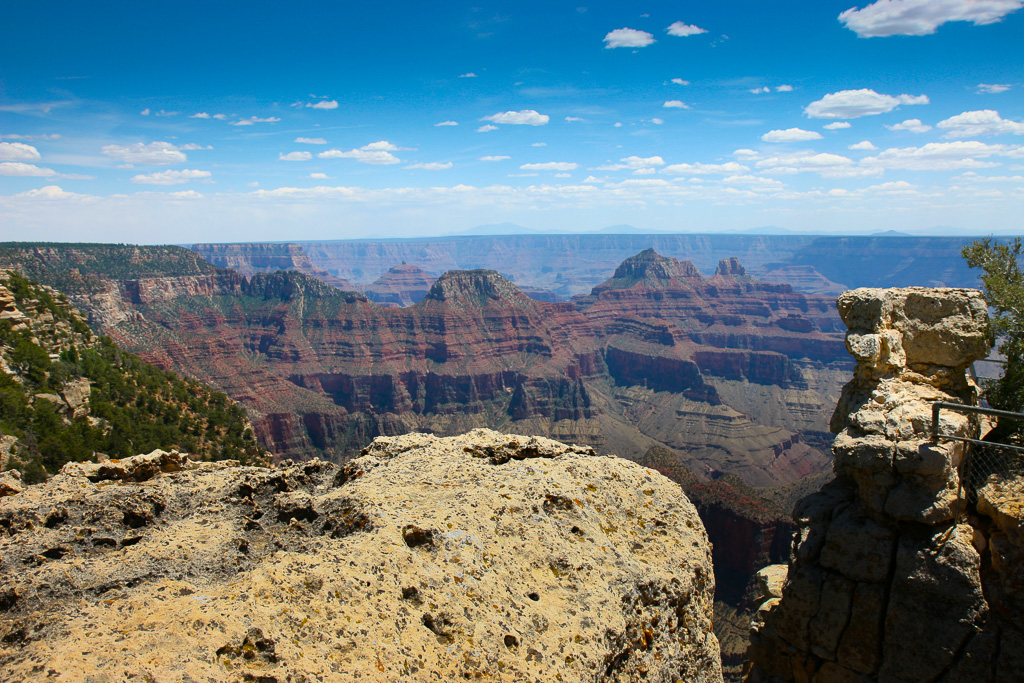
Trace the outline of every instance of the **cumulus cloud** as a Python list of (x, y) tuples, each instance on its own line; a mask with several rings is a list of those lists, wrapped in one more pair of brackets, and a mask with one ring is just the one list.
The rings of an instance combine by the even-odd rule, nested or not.
[(312, 158), (312, 154), (307, 151), (294, 151), (286, 154), (281, 152), (279, 155), (279, 160), (286, 161), (307, 161)]
[(481, 119), (497, 124), (524, 125), (538, 126), (547, 124), (551, 118), (548, 115), (540, 114), (536, 111), (532, 110), (511, 111), (501, 112)]
[(206, 112), (200, 112), (190, 116), (190, 118), (205, 119), (211, 119), (223, 120), (228, 117), (224, 114), (214, 114), (212, 115)]
[(979, 83), (976, 87), (976, 92), (979, 94), (996, 94), (1005, 92), (1011, 89), (1011, 85), (1007, 84), (989, 84)]
[(608, 170), (612, 171), (619, 170), (629, 170), (650, 169), (665, 165), (665, 162), (661, 156), (642, 157), (634, 155), (620, 159), (620, 163), (599, 166), (592, 170)]
[(474, 73), (472, 72), (468, 72), (462, 74), (457, 77), (462, 78), (475, 78), (478, 76)]
[(498, 130), (498, 126), (490, 124), (486, 124), (476, 128), (476, 132), (486, 133), (491, 131)]
[(666, 32), (670, 35), (680, 37), (686, 37), (700, 34), (708, 32), (705, 29), (692, 25), (687, 24), (681, 21), (676, 21), (666, 28)]
[(828, 178), (843, 178), (858, 177), (881, 174), (881, 169), (873, 169), (858, 168), (853, 160), (844, 156), (828, 153), (799, 152), (794, 154), (773, 156), (759, 161), (755, 165), (766, 173), (778, 175), (786, 175), (807, 172), (813, 172)]
[(564, 120), (567, 122), (580, 122), (584, 120), (583, 118), (570, 116), (566, 116)]
[(784, 130), (773, 130), (761, 136), (761, 141), (776, 143), (788, 143), (822, 139), (822, 135), (815, 131), (810, 131), (798, 128), (791, 128)]
[(755, 94), (770, 93), (771, 89), (766, 86), (762, 87), (756, 88), (749, 90), (750, 93)]
[(248, 126), (253, 125), (256, 123), (275, 123), (280, 121), (281, 119), (277, 117), (271, 117), (261, 118), (256, 116), (252, 116), (247, 119), (241, 119), (230, 123), (230, 125), (237, 126)]
[(335, 100), (322, 100), (314, 103), (307, 103), (305, 107), (321, 110), (331, 110), (339, 108), (339, 103)]
[(530, 171), (569, 171), (577, 169), (580, 166), (576, 163), (568, 162), (547, 162), (543, 163), (530, 163), (521, 165), (519, 169)]
[(83, 198), (88, 196), (65, 191), (60, 187), (55, 185), (51, 185), (38, 189), (34, 189), (14, 195), (17, 198), (55, 200)]
[(415, 163), (404, 167), (407, 169), (418, 169), (435, 171), (438, 170), (446, 170), (452, 168), (453, 164), (452, 162), (428, 162), (426, 163)]
[(750, 149), (742, 148), (734, 151), (733, 155), (739, 158), (747, 159), (751, 159), (758, 158), (761, 156), (759, 152)]
[(140, 184), (161, 185), (172, 185), (185, 183), (193, 180), (210, 178), (211, 173), (207, 171), (183, 169), (185, 170), (171, 170), (137, 175), (131, 178), (132, 183)]
[(604, 39), (606, 49), (618, 48), (622, 47), (639, 48), (645, 47), (656, 42), (652, 34), (644, 31), (628, 28), (621, 28), (609, 32)]
[(933, 170), (938, 171), (990, 167), (998, 164), (991, 162), (977, 160), (1001, 155), (1012, 156), (1020, 152), (1021, 148), (1002, 145), (991, 145), (976, 141), (958, 141), (943, 143), (929, 143), (920, 147), (894, 148), (887, 149), (875, 156), (865, 158), (860, 162), (864, 166), (890, 169), (913, 170)]
[(849, 145), (848, 149), (853, 150), (874, 150), (878, 148), (869, 141), (865, 140), (860, 142)]
[(208, 150), (213, 149), (213, 147), (209, 145), (204, 146), (196, 143), (186, 143), (188, 144), (181, 145), (177, 148), (183, 151)]
[(311, 179), (316, 179), (320, 180), (330, 178), (327, 174), (319, 172), (312, 172), (307, 177)]
[(303, 144), (322, 145), (327, 144), (327, 141), (323, 138), (298, 137), (293, 142)]
[(997, 111), (991, 110), (979, 110), (964, 112), (939, 122), (935, 125), (946, 132), (944, 137), (951, 138), (961, 138), (1005, 134), (1024, 135), (1024, 123), (1001, 118)]
[(346, 151), (335, 149), (327, 150), (316, 155), (321, 159), (350, 158), (362, 163), (374, 165), (388, 165), (401, 163), (400, 159), (390, 152), (404, 149), (386, 141), (378, 141), (361, 147)]
[(178, 115), (181, 112), (175, 111), (158, 110), (160, 111), (155, 112), (155, 116), (160, 117), (170, 117)]
[(57, 173), (51, 169), (40, 167), (34, 165), (21, 162), (0, 162), (0, 175), (7, 176), (47, 177), (55, 176)]
[(690, 81), (679, 78), (672, 78), (671, 83), (679, 85), (686, 86), (690, 85)]
[(664, 120), (656, 117), (651, 119), (650, 120), (651, 123), (657, 125), (662, 125), (664, 124)]
[(148, 116), (151, 114), (151, 110), (148, 108), (146, 108), (140, 111), (140, 115), (144, 116)]
[(905, 131), (915, 133), (923, 133), (932, 129), (932, 126), (923, 123), (918, 119), (909, 119), (899, 123), (885, 126), (890, 130), (897, 131)]
[(999, 22), (1008, 14), (1024, 7), (1024, 1), (1020, 0), (878, 0), (862, 9), (852, 8), (841, 13), (838, 18), (845, 26), (863, 38), (903, 35), (919, 36), (932, 34), (944, 23), (958, 21), (968, 21), (977, 26)]
[(173, 144), (165, 142), (153, 142), (148, 144), (138, 143), (133, 143), (129, 145), (105, 145), (101, 149), (102, 154), (126, 164), (165, 165), (180, 163), (187, 161), (186, 155)]
[(689, 109), (690, 107), (683, 102), (679, 100), (668, 100), (663, 103), (663, 108), (672, 108)]
[(15, 142), (11, 143), (5, 142), (0, 142), (0, 161), (32, 161), (39, 160), (41, 157), (38, 151), (34, 146), (22, 143)]
[(827, 130), (832, 130), (847, 129), (853, 125), (846, 121), (837, 121), (827, 124), (822, 127)]
[(548, 143), (544, 142), (536, 142), (531, 144), (532, 147), (546, 147)]
[(662, 171), (668, 174), (684, 175), (731, 174), (741, 174), (750, 170), (750, 168), (736, 162), (727, 162), (723, 164), (683, 163), (666, 166)]
[(459, 126), (458, 122), (451, 120), (447, 120), (445, 121), (439, 122), (433, 125), (436, 127), (455, 126)]
[(489, 162), (493, 162), (500, 161), (510, 159), (511, 157), (503, 155), (489, 155), (478, 158), (481, 161)]
[(794, 89), (792, 85), (787, 84), (783, 84), (775, 87), (775, 91), (780, 92), (792, 92)]
[(31, 141), (36, 140), (54, 140), (62, 138), (61, 134), (44, 134), (32, 135), (10, 134), (0, 135), (0, 139), (27, 140)]
[(930, 103), (926, 95), (914, 96), (903, 94), (896, 96), (880, 94), (871, 89), (862, 88), (855, 90), (845, 90), (829, 94), (807, 106), (804, 111), (809, 118), (848, 119), (887, 113), (902, 105), (920, 105)]

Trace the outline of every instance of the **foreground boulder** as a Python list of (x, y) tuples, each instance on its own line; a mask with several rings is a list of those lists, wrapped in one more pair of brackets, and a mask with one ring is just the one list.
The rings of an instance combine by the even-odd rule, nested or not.
[[(964, 681), (1018, 681), (1024, 668), (1024, 602), (1021, 480), (1003, 473), (978, 484), (967, 480), (964, 443), (931, 438), (932, 403), (939, 401), (978, 405), (978, 390), (966, 373), (969, 364), (988, 355), (987, 306), (976, 290), (910, 288), (889, 290), (861, 289), (842, 294), (836, 303), (847, 327), (847, 348), (858, 361), (854, 379), (845, 387), (833, 420), (836, 480), (798, 504), (794, 514), (800, 529), (781, 595), (765, 583), (765, 598), (752, 629), (749, 681)], [(977, 439), (978, 421), (948, 410), (941, 413), (941, 433)], [(965, 499), (977, 487), (978, 505), (971, 509)]]
[(136, 463), (70, 466), (49, 481), (0, 499), (0, 661), (6, 681), (315, 681), (320, 680), (721, 681), (718, 645), (711, 628), (713, 581), (709, 544), (698, 516), (677, 485), (639, 465), (552, 441), (479, 430), (450, 439), (418, 434), (378, 439), (344, 467), (317, 461), (271, 469), (191, 463), (175, 454), (149, 454)]

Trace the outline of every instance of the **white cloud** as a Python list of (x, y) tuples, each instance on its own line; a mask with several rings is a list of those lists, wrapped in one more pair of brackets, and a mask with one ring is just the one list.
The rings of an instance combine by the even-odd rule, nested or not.
[(493, 162), (500, 161), (510, 159), (511, 157), (503, 155), (489, 155), (478, 158), (481, 161), (489, 162)]
[(476, 129), (476, 132), (486, 133), (491, 131), (498, 130), (498, 126), (495, 126), (491, 124), (486, 124), (481, 126)]
[(887, 125), (886, 126), (889, 130), (898, 131), (905, 131), (915, 133), (923, 133), (932, 129), (932, 126), (923, 123), (918, 119), (909, 119), (897, 124)]
[(177, 148), (183, 151), (208, 150), (213, 149), (213, 147), (209, 145), (204, 146), (196, 143), (186, 143), (188, 144), (181, 145)]
[(239, 126), (248, 126), (257, 123), (275, 123), (280, 121), (281, 119), (277, 117), (270, 117), (262, 118), (255, 116), (251, 116), (250, 118), (238, 120), (239, 121), (230, 122), (230, 125)]
[(554, 177), (559, 178), (567, 178), (571, 177), (571, 173), (556, 173)]
[(404, 149), (386, 141), (378, 141), (352, 150), (344, 151), (337, 149), (327, 150), (316, 155), (322, 159), (345, 158), (354, 159), (359, 162), (374, 165), (388, 165), (401, 163), (400, 159), (390, 152)]
[(39, 160), (41, 157), (37, 149), (33, 146), (27, 144), (15, 142), (14, 143), (0, 142), (0, 160), (11, 161), (32, 161)]
[(771, 89), (766, 86), (762, 87), (756, 88), (749, 90), (750, 93), (755, 94), (770, 93)]
[(776, 156), (760, 160), (755, 165), (766, 173), (778, 175), (786, 175), (807, 172), (812, 172), (830, 178), (841, 178), (860, 177), (880, 174), (882, 169), (868, 168), (858, 168), (853, 160), (844, 156), (828, 153), (799, 152), (793, 154)]
[(532, 148), (533, 147), (546, 147), (548, 143), (542, 142), (531, 143)]
[(472, 72), (468, 72), (457, 76), (460, 78), (475, 78), (478, 76), (474, 73)]
[(782, 190), (785, 186), (783, 182), (777, 180), (750, 175), (733, 175), (722, 178), (722, 183), (734, 185), (744, 185), (756, 190)]
[(171, 170), (137, 175), (131, 178), (131, 182), (139, 184), (164, 185), (170, 185), (186, 183), (191, 180), (204, 179), (211, 177), (211, 173), (207, 171), (193, 170), (186, 169), (184, 170)]
[(734, 151), (733, 155), (739, 158), (748, 159), (755, 159), (761, 156), (758, 152), (750, 149), (742, 148)]
[(773, 130), (761, 136), (761, 141), (776, 143), (783, 143), (798, 142), (822, 139), (822, 135), (815, 131), (810, 131), (798, 128), (792, 128), (784, 130)]
[(519, 169), (530, 171), (569, 171), (577, 169), (580, 166), (576, 163), (568, 162), (547, 162), (543, 163), (530, 163), (521, 165)]
[(435, 127), (458, 126), (458, 122), (451, 120), (447, 120), (434, 124)]
[(690, 107), (683, 102), (679, 100), (669, 100), (664, 102), (663, 108), (674, 108), (689, 109)]
[(661, 156), (641, 157), (634, 155), (620, 159), (620, 163), (599, 166), (592, 170), (625, 170), (652, 169), (655, 167), (663, 166), (665, 162)]
[(860, 142), (849, 145), (848, 149), (853, 150), (874, 150), (878, 148), (869, 141), (865, 140)]
[(148, 116), (151, 114), (151, 110), (148, 108), (146, 108), (141, 111), (140, 110), (140, 115), (144, 116)]
[(178, 115), (181, 112), (175, 111), (158, 110), (160, 111), (155, 112), (155, 116), (160, 117), (170, 117)]
[(407, 169), (418, 169), (435, 171), (438, 170), (446, 170), (452, 168), (453, 164), (452, 162), (428, 162), (426, 163), (415, 163), (404, 167)]
[(657, 125), (663, 125), (664, 123), (664, 119), (659, 118), (655, 117), (650, 120), (651, 123)]
[(727, 162), (723, 164), (686, 163), (670, 165), (661, 170), (665, 173), (681, 175), (686, 174), (700, 175), (711, 174), (740, 174), (751, 170), (747, 166), (734, 162)]
[(690, 81), (679, 78), (672, 78), (671, 83), (679, 85), (686, 86), (690, 85)]
[(828, 94), (821, 99), (810, 104), (804, 110), (806, 115), (811, 118), (848, 119), (887, 113), (902, 105), (914, 105), (929, 104), (929, 99), (926, 95), (914, 96), (903, 94), (896, 96), (880, 94), (870, 89), (863, 88), (855, 90), (845, 90)]
[(983, 25), (998, 22), (1006, 15), (1024, 7), (1022, 0), (878, 0), (862, 9), (852, 8), (841, 13), (838, 18), (845, 26), (863, 38), (902, 35), (919, 36), (933, 34), (941, 24), (956, 21), (969, 21), (976, 25)]
[(976, 87), (976, 92), (979, 94), (996, 94), (1005, 92), (1011, 89), (1011, 85), (1007, 84), (989, 84), (979, 83)]
[(339, 108), (339, 103), (335, 100), (322, 100), (315, 103), (307, 103), (305, 107), (321, 110), (331, 110)]
[(870, 186), (864, 189), (864, 192), (868, 192), (887, 195), (912, 195), (917, 194), (916, 190), (916, 186), (906, 181), (892, 181)]
[(612, 125), (615, 127), (622, 127), (623, 124), (621, 122), (617, 122)]
[(580, 122), (584, 120), (583, 118), (578, 117), (566, 116), (564, 120), (567, 122)]
[(547, 115), (541, 114), (534, 110), (522, 110), (520, 111), (511, 111), (501, 112), (490, 116), (484, 117), (480, 120), (490, 121), (496, 124), (525, 125), (538, 126), (547, 124), (551, 118)]
[(210, 119), (211, 115), (206, 112), (199, 112), (189, 116), (189, 118), (204, 119)]
[(281, 152), (279, 155), (279, 160), (286, 161), (307, 161), (312, 158), (312, 154), (307, 151), (294, 151), (286, 154)]
[(314, 172), (308, 175), (308, 178), (313, 179), (328, 179), (329, 177), (326, 173)]
[(633, 171), (633, 175), (652, 175), (656, 173), (656, 168), (639, 168)]
[(690, 25), (680, 21), (676, 21), (666, 28), (666, 32), (673, 36), (684, 37), (706, 33), (707, 31), (694, 25)]
[(846, 121), (838, 121), (823, 125), (823, 128), (827, 130), (831, 130), (848, 129), (853, 125)]
[(612, 31), (607, 34), (604, 39), (606, 49), (623, 47), (640, 48), (645, 47), (656, 42), (652, 34), (644, 31), (627, 28), (621, 28)]
[(1003, 145), (991, 145), (976, 141), (957, 141), (945, 143), (929, 143), (921, 147), (890, 148), (873, 157), (867, 157), (860, 162), (864, 166), (892, 169), (911, 170), (930, 170), (941, 171), (961, 169), (990, 167), (998, 164), (991, 162), (983, 162), (977, 160), (995, 156), (1014, 156), (1021, 152), (1022, 148)]
[(51, 185), (40, 188), (12, 195), (17, 198), (40, 199), (48, 200), (86, 198), (88, 196), (65, 191), (60, 186)]
[(783, 84), (775, 87), (775, 92), (792, 92), (794, 89), (792, 85), (787, 84)]
[(47, 177), (58, 175), (52, 169), (40, 167), (34, 165), (21, 162), (0, 162), (0, 175), (7, 176)]
[(173, 144), (165, 142), (153, 142), (148, 144), (138, 143), (123, 146), (119, 145), (104, 145), (101, 150), (104, 155), (127, 164), (166, 165), (180, 163), (187, 161), (187, 156)]
[(977, 110), (962, 113), (939, 122), (935, 126), (946, 131), (944, 137), (951, 138), (977, 137), (983, 135), (992, 135), (1007, 134), (1024, 135), (1024, 123), (1001, 118), (997, 111), (991, 110)]
[(327, 141), (323, 138), (319, 138), (297, 137), (293, 142), (303, 144), (322, 145), (327, 144)]

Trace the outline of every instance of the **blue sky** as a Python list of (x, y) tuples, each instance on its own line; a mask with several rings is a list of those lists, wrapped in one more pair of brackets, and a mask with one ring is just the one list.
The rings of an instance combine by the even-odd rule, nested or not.
[(1024, 0), (926, 0), (746, 2), (489, 3), (193, 2), (16, 2), (7, 3), (0, 52), (0, 238), (154, 243), (427, 236), (507, 221), (542, 230), (583, 231), (623, 223), (654, 231), (742, 230), (768, 225), (829, 234), (951, 227), (978, 234), (1020, 231), (1024, 199)]

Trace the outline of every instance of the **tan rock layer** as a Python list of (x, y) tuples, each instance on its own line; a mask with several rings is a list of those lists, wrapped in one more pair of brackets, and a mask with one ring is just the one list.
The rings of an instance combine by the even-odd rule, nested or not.
[(710, 628), (713, 582), (708, 541), (697, 514), (678, 487), (648, 468), (559, 442), (480, 431), (447, 439), (419, 434), (377, 440), (344, 468), (318, 461), (274, 469), (195, 466), (178, 454), (156, 453), (115, 463), (70, 466), (48, 482), (0, 499), (0, 662), (5, 681), (123, 681), (495, 680), (500, 681), (722, 681), (717, 642)]
[[(961, 442), (933, 441), (930, 431), (932, 402), (945, 401), (977, 405), (978, 389), (964, 372), (970, 363), (988, 355), (987, 306), (975, 290), (909, 288), (892, 290), (860, 289), (840, 295), (837, 306), (848, 328), (846, 346), (858, 363), (853, 380), (845, 387), (831, 425), (838, 434), (834, 447), (836, 480), (798, 504), (794, 514), (800, 529), (780, 599), (773, 591), (752, 625), (749, 681), (961, 681), (1018, 680), (1024, 660), (1022, 621), (1021, 536), (1009, 530), (1021, 524), (1021, 480), (990, 479), (981, 489), (976, 515), (956, 519), (964, 451)], [(977, 422), (957, 413), (944, 412), (941, 425), (943, 434), (977, 437)]]

